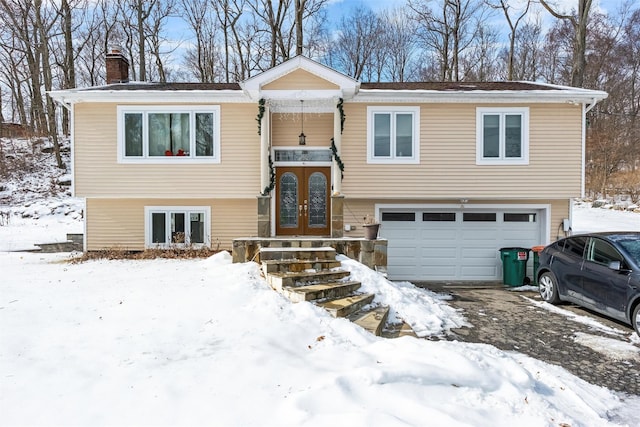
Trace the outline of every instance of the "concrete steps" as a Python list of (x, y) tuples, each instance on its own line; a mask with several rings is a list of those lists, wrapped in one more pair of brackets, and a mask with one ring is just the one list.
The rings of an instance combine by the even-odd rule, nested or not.
[(390, 310), (388, 306), (380, 306), (364, 312), (357, 312), (349, 316), (348, 319), (377, 336), (381, 336), (388, 317), (389, 312)]
[(375, 294), (362, 293), (357, 291), (361, 286), (360, 282), (348, 280), (350, 273), (341, 269), (341, 263), (335, 259), (336, 253), (334, 249), (330, 248), (267, 248), (261, 249), (257, 257), (261, 263), (263, 273), (268, 283), (276, 290), (293, 302), (300, 302), (309, 301), (325, 309), (335, 317), (344, 317), (348, 319), (374, 334), (380, 336), (384, 334), (390, 307), (381, 306), (374, 303)]
[(66, 237), (67, 239), (66, 241), (62, 242), (40, 243), (35, 245), (37, 247), (34, 249), (30, 252), (57, 253), (62, 252), (83, 251), (83, 235), (74, 233), (67, 233)]
[(376, 294), (362, 294), (358, 295), (354, 295), (338, 299), (318, 303), (316, 304), (326, 309), (333, 317), (345, 317), (357, 311), (361, 308), (373, 302)]
[(283, 287), (288, 286), (313, 284), (323, 282), (337, 281), (350, 275), (349, 272), (341, 270), (324, 270), (314, 271), (286, 272), (269, 273), (266, 277), (269, 284), (276, 290), (281, 291)]
[(262, 268), (264, 274), (280, 272), (297, 272), (311, 270), (318, 270), (338, 268), (341, 266), (341, 263), (335, 259), (305, 260), (307, 261), (299, 260), (274, 260), (262, 261)]
[(294, 302), (310, 301), (315, 300), (339, 298), (349, 295), (356, 291), (361, 286), (360, 282), (347, 281), (349, 282), (334, 282), (295, 287), (288, 286), (282, 289), (282, 293), (289, 299)]

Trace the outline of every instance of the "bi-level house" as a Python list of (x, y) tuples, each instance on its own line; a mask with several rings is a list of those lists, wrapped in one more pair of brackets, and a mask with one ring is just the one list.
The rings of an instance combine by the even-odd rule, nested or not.
[(585, 114), (606, 96), (604, 92), (529, 82), (490, 82), (363, 83), (300, 55), (238, 84), (146, 83), (128, 82), (128, 61), (116, 50), (107, 55), (108, 85), (51, 92), (50, 96), (72, 113), (73, 190), (76, 196), (86, 198), (85, 251), (112, 248), (135, 250), (174, 245), (203, 245), (230, 249), (234, 239), (303, 236), (360, 241), (364, 216), (370, 215), (381, 223), (380, 241), (388, 245), (388, 274), (395, 279), (450, 280), (499, 280), (501, 275), (499, 247), (543, 245), (566, 233), (571, 224), (571, 200), (584, 194)]

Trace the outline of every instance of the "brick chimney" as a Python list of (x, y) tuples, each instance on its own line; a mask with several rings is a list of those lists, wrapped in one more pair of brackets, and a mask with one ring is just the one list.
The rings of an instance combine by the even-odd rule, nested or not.
[(129, 82), (129, 62), (118, 47), (111, 47), (106, 56), (106, 80), (107, 84), (120, 83), (125, 83)]

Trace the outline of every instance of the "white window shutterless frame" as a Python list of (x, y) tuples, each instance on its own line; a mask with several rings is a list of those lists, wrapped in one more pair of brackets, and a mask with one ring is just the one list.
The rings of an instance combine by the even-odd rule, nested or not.
[(145, 206), (145, 247), (152, 248), (186, 247), (190, 246), (199, 247), (209, 247), (211, 240), (211, 208), (207, 206)]
[(395, 106), (391, 107), (383, 106), (367, 107), (367, 162), (385, 164), (418, 164), (420, 148), (420, 107), (406, 106)]
[(529, 165), (529, 109), (525, 107), (478, 107), (476, 111), (476, 165)]
[(117, 144), (118, 158), (118, 163), (220, 163), (220, 106), (118, 106), (117, 111), (118, 140)]

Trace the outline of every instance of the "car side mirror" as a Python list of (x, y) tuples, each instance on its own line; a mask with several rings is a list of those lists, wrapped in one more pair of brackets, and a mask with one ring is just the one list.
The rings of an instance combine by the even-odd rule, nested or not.
[(621, 261), (617, 260), (618, 261), (612, 261), (608, 264), (608, 268), (614, 271), (620, 272), (623, 273), (627, 273), (631, 270), (624, 269), (622, 266), (622, 265)]

